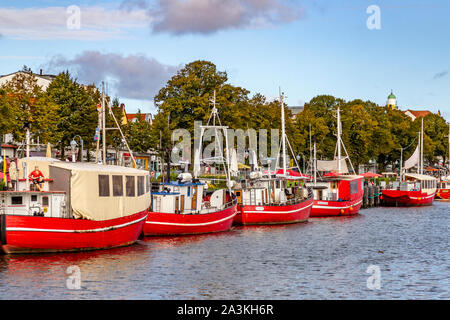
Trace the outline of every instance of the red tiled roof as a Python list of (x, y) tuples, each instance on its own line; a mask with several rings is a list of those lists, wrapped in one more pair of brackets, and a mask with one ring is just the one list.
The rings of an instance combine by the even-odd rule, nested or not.
[[(127, 120), (132, 120), (138, 117), (138, 114), (126, 114)], [(145, 121), (145, 114), (141, 114), (141, 120), (144, 121)]]
[(433, 112), (427, 111), (429, 110), (417, 111), (408, 109), (407, 112), (408, 110), (411, 114), (415, 115), (413, 116), (417, 118), (420, 117), (424, 117), (432, 113)]

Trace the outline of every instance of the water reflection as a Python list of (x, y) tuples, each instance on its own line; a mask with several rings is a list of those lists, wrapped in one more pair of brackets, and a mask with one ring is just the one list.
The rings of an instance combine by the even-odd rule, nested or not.
[[(129, 247), (79, 253), (0, 256), (0, 299), (381, 299), (450, 299), (449, 288), (450, 255), (448, 251), (450, 203), (437, 203), (431, 208), (382, 208), (362, 210), (360, 215), (352, 217), (326, 218), (313, 218), (307, 223), (279, 226), (234, 227), (230, 232), (195, 236), (173, 237), (148, 237)], [(378, 265), (381, 271), (381, 290), (369, 290), (366, 285), (369, 276), (366, 272), (368, 265)], [(81, 273), (81, 290), (69, 290), (65, 284), (68, 278), (67, 269), (71, 265), (79, 266)]]

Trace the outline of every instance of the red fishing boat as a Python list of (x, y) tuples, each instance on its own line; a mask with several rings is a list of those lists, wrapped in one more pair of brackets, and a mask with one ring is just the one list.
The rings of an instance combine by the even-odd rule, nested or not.
[[(283, 177), (278, 177), (274, 177), (251, 179), (243, 181), (234, 187), (234, 192), (238, 200), (238, 213), (235, 219), (235, 224), (244, 225), (254, 225), (285, 224), (302, 222), (306, 222), (310, 216), (311, 208), (313, 204), (313, 199), (312, 192), (302, 186), (304, 184), (296, 183)], [(291, 186), (287, 186), (290, 181)]]
[(352, 175), (340, 175), (327, 178), (326, 176), (317, 181), (313, 187), (314, 197), (314, 203), (311, 212), (311, 217), (335, 216), (354, 215), (358, 213), (362, 204), (364, 192), (364, 179), (362, 176)]
[(382, 190), (382, 203), (386, 206), (431, 206), (436, 195), (437, 187), (437, 179), (431, 176), (417, 174), (407, 173), (404, 180), (400, 181), (395, 181), (385, 189)]
[(32, 163), (43, 171), (48, 172), (47, 179), (43, 180), (41, 192), (33, 189), (26, 177), (18, 179), (16, 189), (0, 192), (1, 202), (0, 233), (1, 237), (1, 250), (5, 253), (22, 253), (80, 251), (111, 248), (133, 244), (141, 234), (150, 203), (148, 172), (130, 168), (83, 163), (69, 163), (51, 160), (45, 161), (28, 158), (25, 162), (28, 167)]
[(250, 177), (233, 186), (233, 190), (238, 200), (238, 213), (235, 220), (235, 224), (248, 225), (258, 225), (285, 224), (302, 222), (306, 222), (310, 216), (311, 208), (313, 204), (313, 196), (311, 191), (304, 187), (304, 181), (307, 177), (296, 171), (287, 168), (286, 149), (288, 145), (292, 153), (292, 149), (286, 135), (285, 130), (285, 121), (283, 95), (280, 91), (281, 117), (281, 127), (282, 131), (281, 140), (282, 157), (276, 157), (282, 159), (282, 167), (273, 175), (268, 168), (268, 177), (265, 177), (263, 173), (258, 171), (250, 173)]
[[(428, 206), (432, 205), (434, 199), (437, 191), (437, 178), (423, 174), (424, 161), (423, 160), (423, 137), (424, 133), (423, 126), (423, 117), (422, 119), (422, 127), (419, 136), (419, 141), (414, 153), (403, 165), (402, 157), (399, 163), (401, 164), (399, 181), (394, 181), (382, 191), (382, 196), (380, 197), (384, 206)], [(403, 172), (417, 165), (417, 173), (405, 173)]]
[(144, 235), (149, 236), (180, 235), (186, 235), (221, 232), (229, 230), (237, 213), (237, 203), (236, 196), (232, 194), (230, 188), (231, 184), (229, 170), (229, 151), (223, 158), (223, 150), (218, 145), (216, 150), (220, 155), (213, 160), (223, 165), (228, 189), (222, 189), (211, 191), (207, 190), (206, 184), (197, 179), (200, 172), (200, 155), (202, 148), (202, 139), (206, 129), (211, 129), (219, 140), (218, 132), (223, 132), (226, 144), (225, 150), (228, 150), (227, 126), (216, 125), (216, 120), (220, 125), (220, 120), (215, 103), (215, 91), (212, 102), (213, 107), (210, 117), (206, 126), (201, 126), (199, 149), (195, 150), (194, 169), (195, 180), (191, 174), (186, 172), (179, 175), (177, 181), (170, 182), (170, 161), (167, 162), (168, 174), (168, 183), (162, 183), (157, 186), (156, 190), (152, 191), (152, 202), (151, 209), (144, 227)]
[(450, 200), (450, 179), (447, 178), (446, 180), (442, 180), (439, 184), (439, 188), (436, 194), (436, 198), (439, 199), (446, 200)]
[(209, 192), (205, 191), (205, 184), (197, 180), (192, 180), (189, 174), (185, 174), (178, 181), (162, 184), (160, 184), (157, 191), (153, 191), (151, 195), (152, 199), (151, 209), (145, 223), (143, 231), (145, 236), (186, 235), (220, 232), (229, 230), (237, 213), (236, 201), (236, 197), (228, 191), (224, 189)]
[[(358, 214), (363, 201), (364, 191), (364, 177), (359, 175), (350, 175), (348, 169), (346, 160), (348, 160), (354, 173), (353, 166), (348, 154), (344, 157), (341, 156), (341, 146), (346, 151), (345, 146), (341, 138), (342, 131), (340, 117), (340, 109), (338, 106), (337, 113), (337, 139), (335, 160), (329, 161), (318, 161), (316, 157), (316, 145), (314, 142), (314, 153), (313, 164), (314, 176), (313, 181), (307, 185), (312, 187), (314, 195), (314, 202), (311, 212), (311, 217), (345, 216)], [(328, 172), (317, 178), (317, 171)]]

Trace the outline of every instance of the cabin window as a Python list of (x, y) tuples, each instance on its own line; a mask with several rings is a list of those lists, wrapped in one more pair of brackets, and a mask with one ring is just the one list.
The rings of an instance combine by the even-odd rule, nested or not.
[(133, 176), (126, 176), (126, 196), (129, 197), (135, 197), (135, 177)]
[(48, 206), (49, 204), (49, 200), (48, 196), (43, 196), (42, 199), (42, 205), (44, 206)]
[(191, 189), (190, 185), (187, 189), (187, 195), (189, 198), (191, 193)]
[(109, 186), (109, 175), (100, 175), (98, 176), (99, 188), (99, 196), (102, 197), (109, 197), (110, 193)]
[(112, 175), (113, 183), (113, 196), (116, 197), (122, 197), (123, 195), (123, 177), (121, 176)]
[(11, 197), (11, 204), (14, 205), (19, 205), (23, 204), (23, 200), (22, 196), (15, 196)]
[(36, 202), (37, 200), (37, 195), (31, 195), (31, 200), (32, 202)]
[(137, 183), (137, 188), (138, 196), (140, 196), (144, 194), (145, 192), (144, 176), (138, 176)]
[(276, 182), (276, 189), (279, 189), (280, 187), (280, 182), (278, 179)]

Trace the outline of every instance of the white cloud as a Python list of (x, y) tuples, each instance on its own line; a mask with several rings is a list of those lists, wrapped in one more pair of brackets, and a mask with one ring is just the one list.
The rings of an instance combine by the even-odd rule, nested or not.
[(292, 22), (299, 19), (303, 16), (303, 11), (298, 5), (295, 0), (157, 0), (157, 5), (149, 9), (150, 14), (155, 18), (152, 24), (153, 32), (165, 32), (173, 34), (182, 34), (195, 33), (206, 34), (228, 29), (234, 29), (257, 28)]
[(101, 53), (98, 51), (85, 51), (72, 59), (68, 59), (61, 56), (56, 56), (48, 63), (42, 67), (52, 73), (59, 73), (68, 69), (81, 83), (87, 84), (94, 83), (98, 86), (103, 80), (107, 79), (113, 90), (118, 96), (131, 99), (152, 100), (156, 94), (177, 71), (180, 66), (172, 66), (163, 64), (154, 59), (141, 54), (136, 54), (125, 56), (120, 54), (106, 53)]
[(113, 9), (91, 6), (93, 7), (80, 7), (80, 29), (69, 29), (67, 26), (67, 21), (71, 16), (66, 7), (26, 8), (0, 8), (0, 33), (5, 37), (20, 39), (72, 39), (93, 40), (114, 38), (118, 38), (126, 36), (134, 29), (148, 27), (151, 20), (146, 10), (140, 9), (133, 10)]

